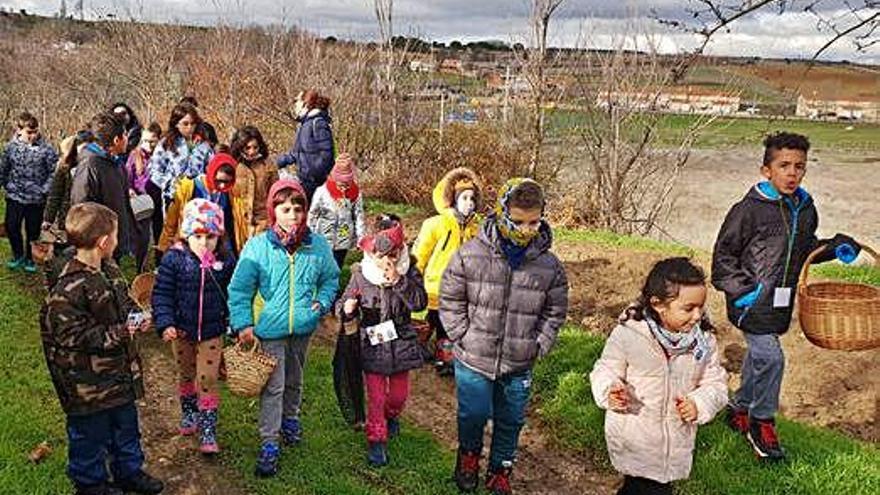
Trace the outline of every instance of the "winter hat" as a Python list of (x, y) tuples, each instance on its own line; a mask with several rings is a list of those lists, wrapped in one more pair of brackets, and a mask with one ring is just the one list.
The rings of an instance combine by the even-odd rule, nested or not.
[(185, 206), (183, 212), (183, 218), (180, 229), (181, 237), (186, 238), (196, 234), (206, 234), (218, 236), (223, 236), (225, 229), (223, 209), (215, 203), (201, 198), (190, 200)]
[[(274, 201), (279, 192), (285, 189), (293, 189), (293, 196), (301, 196), (304, 201), (304, 209), (308, 212), (308, 200), (304, 189), (300, 183), (294, 179), (280, 179), (273, 184), (270, 189), (267, 198), (266, 206), (268, 219), (270, 224), (276, 224), (276, 218), (274, 210)], [(302, 221), (305, 223), (306, 219)]]
[(356, 169), (354, 161), (350, 154), (346, 153), (342, 153), (337, 157), (333, 168), (330, 175), (337, 184), (345, 186), (351, 186), (356, 180)]
[(405, 243), (404, 229), (399, 217), (391, 214), (382, 214), (376, 220), (373, 226), (373, 232), (363, 237), (358, 243), (358, 248), (377, 257), (384, 256), (395, 252), (404, 247)]
[(526, 183), (532, 183), (540, 186), (537, 182), (528, 178), (514, 178), (507, 181), (500, 190), (495, 208), (495, 216), (497, 220), (497, 227), (499, 232), (502, 236), (516, 245), (522, 247), (526, 246), (537, 234), (537, 232), (524, 232), (513, 222), (510, 216), (510, 210), (509, 203), (513, 192)]
[[(221, 152), (214, 155), (208, 164), (206, 171), (206, 175), (205, 179), (206, 185), (211, 192), (226, 192), (231, 190), (235, 184), (235, 170), (237, 166), (237, 162), (230, 154)], [(215, 183), (217, 172), (223, 167), (229, 165), (233, 171), (231, 182), (221, 186)]]

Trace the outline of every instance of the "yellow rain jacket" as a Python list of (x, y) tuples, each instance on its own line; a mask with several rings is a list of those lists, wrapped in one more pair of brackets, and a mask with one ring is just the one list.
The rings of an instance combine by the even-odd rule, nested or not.
[[(183, 209), (187, 202), (192, 199), (195, 191), (195, 179), (184, 178), (180, 181), (175, 192), (174, 200), (167, 210), (163, 231), (159, 239), (158, 249), (164, 252), (176, 242), (180, 235), (180, 227), (183, 220), (182, 215)], [(233, 239), (236, 249), (240, 252), (249, 237), (250, 230), (246, 213), (247, 206), (244, 198), (233, 189), (230, 193), (232, 204), (233, 217), (235, 230)], [(200, 176), (198, 180), (203, 180), (204, 176)], [(234, 234), (226, 232), (228, 237)]]
[(477, 198), (479, 199), (480, 187), (475, 173), (465, 168), (458, 168), (451, 171), (436, 185), (432, 195), (434, 204), (438, 214), (424, 221), (414, 245), (413, 252), (417, 262), (417, 267), (423, 275), (425, 287), (428, 297), (427, 309), (434, 310), (439, 309), (439, 295), (442, 276), (452, 256), (464, 243), (477, 235), (481, 218), (476, 214), (472, 216), (466, 225), (461, 226), (454, 211), (455, 193), (455, 184), (461, 180), (469, 180), (476, 185)]

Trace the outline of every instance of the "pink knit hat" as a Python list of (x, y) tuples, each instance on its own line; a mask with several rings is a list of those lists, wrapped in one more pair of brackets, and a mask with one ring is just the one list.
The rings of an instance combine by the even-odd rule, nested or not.
[(335, 164), (330, 174), (333, 180), (338, 184), (344, 186), (349, 186), (356, 181), (356, 169), (355, 162), (349, 153), (343, 153), (337, 156)]

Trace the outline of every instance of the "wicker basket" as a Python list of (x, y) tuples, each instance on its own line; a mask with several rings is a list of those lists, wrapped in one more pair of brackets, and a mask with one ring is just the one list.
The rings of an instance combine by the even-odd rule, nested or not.
[(255, 340), (254, 344), (250, 350), (244, 349), (240, 342), (224, 349), (223, 354), (226, 366), (226, 379), (229, 390), (234, 394), (246, 397), (254, 397), (260, 395), (276, 365), (276, 359), (260, 350), (259, 340)]
[(144, 273), (135, 277), (132, 282), (129, 290), (129, 294), (132, 299), (142, 310), (147, 311), (151, 310), (151, 298), (156, 279), (156, 275), (152, 273)]
[(31, 244), (31, 254), (34, 261), (38, 264), (42, 265), (47, 263), (52, 260), (54, 253), (52, 242), (34, 241)]
[[(810, 265), (813, 259), (823, 251), (823, 246), (813, 251), (807, 259), (800, 274), (798, 292), (799, 323), (807, 339), (814, 344), (824, 348), (840, 350), (864, 350), (880, 347), (880, 288), (864, 284), (841, 282), (822, 282), (807, 284)], [(880, 260), (876, 251), (866, 246), (862, 246), (862, 251), (873, 255), (876, 264)]]

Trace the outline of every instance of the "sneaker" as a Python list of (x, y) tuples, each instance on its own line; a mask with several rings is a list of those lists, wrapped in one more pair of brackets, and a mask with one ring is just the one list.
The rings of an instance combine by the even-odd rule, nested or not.
[(388, 460), (386, 444), (383, 442), (370, 442), (368, 446), (367, 461), (373, 466), (378, 467), (387, 465)]
[(479, 479), (479, 464), (480, 458), (479, 453), (471, 453), (458, 449), (456, 464), (454, 474), (454, 480), (460, 491), (469, 492), (475, 491), (478, 485)]
[(103, 483), (96, 485), (77, 485), (75, 495), (124, 495), (124, 492), (112, 486)]
[(399, 418), (388, 418), (387, 421), (387, 434), (389, 438), (393, 438), (399, 436), (401, 427), (400, 423)]
[(276, 475), (278, 470), (278, 461), (280, 454), (280, 450), (276, 443), (264, 443), (258, 456), (255, 469), (255, 475), (259, 477), (271, 477)]
[(161, 493), (164, 489), (164, 483), (160, 480), (152, 476), (141, 470), (136, 474), (129, 478), (115, 482), (115, 487), (126, 493), (135, 493), (141, 495), (153, 495)]
[(727, 409), (726, 424), (734, 431), (744, 435), (748, 433), (749, 429), (749, 422), (748, 409), (737, 407), (728, 404)]
[(23, 268), (25, 262), (25, 258), (17, 258), (19, 259), (14, 259), (7, 262), (6, 265), (7, 268), (14, 271)]
[(764, 459), (770, 461), (778, 461), (784, 459), (785, 453), (780, 443), (775, 426), (775, 422), (772, 418), (767, 420), (751, 420), (747, 434), (747, 438), (755, 453), (760, 459)]
[(33, 274), (37, 273), (38, 269), (36, 265), (32, 260), (26, 259), (23, 263), (23, 271), (29, 274)]
[(512, 471), (512, 467), (501, 467), (490, 471), (486, 483), (486, 487), (492, 495), (512, 495), (512, 489), (510, 483), (510, 476)]
[(289, 446), (295, 445), (301, 442), (302, 436), (302, 429), (298, 418), (287, 418), (282, 421), (281, 430), (282, 441), (284, 445)]

